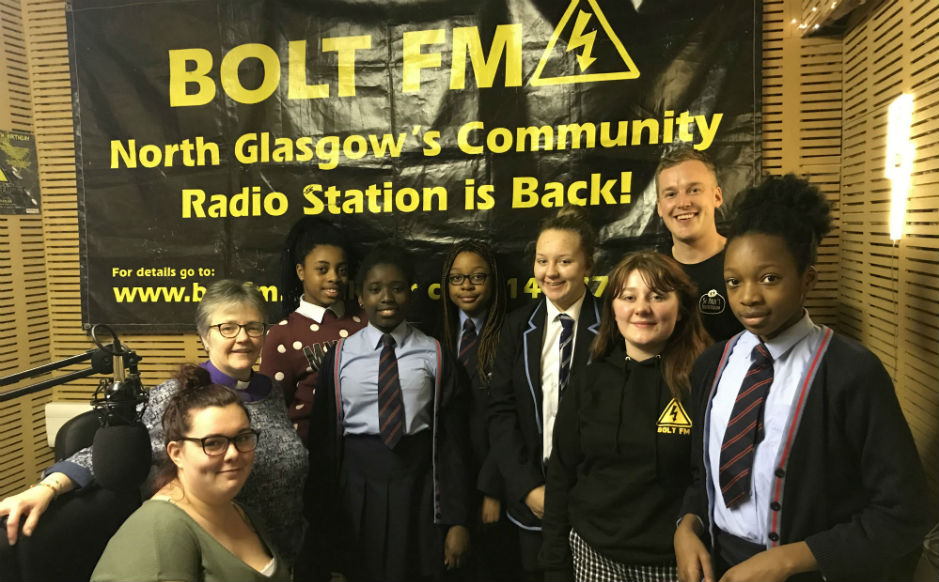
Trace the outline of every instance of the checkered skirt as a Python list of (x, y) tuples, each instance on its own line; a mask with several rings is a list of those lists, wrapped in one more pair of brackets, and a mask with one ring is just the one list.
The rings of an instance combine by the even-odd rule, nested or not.
[(569, 536), (569, 542), (572, 553), (575, 581), (580, 582), (678, 582), (677, 564), (624, 564), (610, 559), (597, 552), (571, 528)]

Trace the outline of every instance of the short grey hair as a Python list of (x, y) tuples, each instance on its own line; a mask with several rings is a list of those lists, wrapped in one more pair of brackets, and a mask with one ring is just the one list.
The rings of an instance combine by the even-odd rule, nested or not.
[(251, 283), (230, 279), (225, 279), (214, 282), (209, 286), (197, 308), (195, 322), (199, 337), (205, 337), (211, 324), (211, 316), (221, 307), (229, 305), (243, 305), (255, 308), (266, 321), (267, 305), (264, 297), (257, 287)]

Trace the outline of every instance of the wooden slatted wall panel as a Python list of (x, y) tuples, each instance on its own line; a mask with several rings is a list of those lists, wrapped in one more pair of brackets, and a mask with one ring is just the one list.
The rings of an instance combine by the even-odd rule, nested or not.
[[(4, 217), (0, 222), (0, 304), (0, 337), (4, 338), (0, 346), (1, 376), (48, 362), (49, 341), (48, 310), (45, 299), (45, 271), (43, 263), (41, 224), (38, 217)], [(53, 397), (49, 391), (38, 395), (21, 397), (0, 405), (0, 450), (5, 451), (0, 461), (0, 495), (16, 490), (35, 478), (39, 470), (49, 461), (45, 439), (43, 405)], [(30, 383), (22, 382), (10, 389)]]
[(798, 24), (803, 8), (800, 0), (776, 0), (764, 2), (763, 9), (763, 170), (765, 174), (779, 175), (792, 172), (806, 177), (821, 188), (831, 202), (836, 226), (820, 247), (818, 261), (819, 281), (807, 300), (807, 306), (816, 322), (832, 325), (837, 321), (839, 242), (838, 224), (841, 144), (841, 95), (842, 51), (840, 39), (818, 38), (804, 38)]
[(784, 48), (791, 43), (791, 34), (785, 24), (790, 18), (791, 0), (767, 0), (763, 2), (762, 45), (762, 170), (764, 174), (781, 174), (784, 163), (782, 154), (790, 148), (790, 144), (784, 142), (788, 137), (788, 132), (783, 132), (783, 92), (786, 70), (784, 66)]
[[(0, 0), (0, 128), (33, 131), (36, 136), (43, 210), (41, 217), (0, 217), (0, 339), (0, 376), (83, 352), (93, 346), (81, 326), (77, 198), (74, 143), (64, 1)], [(52, 462), (52, 451), (46, 444), (43, 405), (52, 400), (87, 401), (99, 381), (91, 377), (0, 405), (0, 497), (34, 481), (39, 470)], [(177, 335), (122, 336), (122, 340), (145, 358), (140, 368), (145, 385), (152, 386), (168, 378), (180, 362), (204, 360), (204, 353), (194, 333)], [(55, 375), (87, 367), (82, 364), (58, 371)]]
[[(37, 135), (41, 136), (43, 147), (40, 155), (45, 197), (44, 225), (46, 238), (46, 263), (55, 276), (49, 278), (48, 293), (53, 315), (53, 357), (62, 358), (89, 349), (92, 345), (81, 325), (79, 242), (72, 103), (67, 48), (65, 2), (29, 0), (28, 5), (28, 33)], [(138, 351), (144, 358), (141, 370), (147, 384), (152, 385), (169, 377), (173, 368), (183, 361), (197, 361), (205, 358), (195, 334), (183, 335), (121, 335), (122, 341)], [(97, 379), (87, 379), (56, 388), (56, 400), (86, 400), (97, 385)]]
[(840, 39), (822, 38), (802, 38), (799, 65), (799, 92), (800, 120), (798, 136), (799, 158), (797, 172), (810, 180), (824, 192), (832, 206), (833, 228), (819, 246), (817, 264), (819, 279), (806, 304), (817, 322), (834, 325), (837, 320), (840, 244), (840, 171), (842, 128), (842, 47)]
[(5, 130), (32, 131), (31, 105), (27, 61), (19, 0), (0, 0), (0, 64), (0, 75), (4, 80), (0, 92), (0, 119)]
[[(939, 452), (939, 272), (939, 56), (939, 5), (933, 0), (896, 0), (885, 2), (858, 15), (845, 35), (844, 148), (842, 191), (843, 220), (841, 278), (842, 300), (838, 309), (840, 327), (867, 345), (879, 356), (894, 378), (903, 410), (916, 439), (930, 482), (933, 514), (939, 504), (939, 470), (935, 461)], [(914, 95), (914, 122), (911, 134), (916, 150), (905, 237), (896, 245), (889, 240), (888, 222), (891, 185), (884, 175), (887, 109), (892, 100), (905, 91)]]
[[(11, 68), (0, 69), (7, 76), (0, 84), (23, 97), (26, 105), (4, 106), (0, 97), (0, 116), (5, 112), (30, 124), (0, 127), (33, 131), (36, 135), (43, 209), (42, 217), (0, 218), (0, 251), (0, 337), (19, 337), (21, 341), (15, 356), (0, 342), (0, 367), (9, 373), (83, 352), (93, 346), (81, 326), (77, 198), (73, 128), (64, 1), (26, 1), (0, 0), (0, 30), (11, 43), (0, 44), (0, 53), (21, 64), (16, 74), (6, 74)], [(0, 406), (0, 496), (17, 490), (35, 479), (37, 472), (52, 461), (52, 451), (46, 444), (43, 405), (50, 400), (87, 401), (99, 381), (90, 377)], [(197, 338), (193, 334), (170, 336), (122, 336), (122, 340), (145, 357), (140, 371), (148, 387), (166, 379), (181, 361), (200, 361), (204, 356)], [(87, 367), (82, 364), (54, 373), (58, 375)], [(6, 33), (14, 20), (17, 24), (13, 34)]]
[[(45, 291), (46, 283), (42, 221), (40, 216), (0, 215), (0, 376), (23, 370), (48, 362), (49, 343), (49, 314)], [(50, 393), (37, 398), (25, 397), (0, 405), (0, 447), (5, 453), (0, 460), (0, 495), (19, 489), (35, 477), (40, 467), (47, 463), (42, 405), (52, 397)], [(32, 104), (22, 13), (19, 0), (0, 0), (0, 129), (33, 132)]]

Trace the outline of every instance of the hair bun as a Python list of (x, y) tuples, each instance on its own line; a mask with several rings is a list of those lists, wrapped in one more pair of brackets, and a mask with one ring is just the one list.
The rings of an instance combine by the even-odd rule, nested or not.
[(571, 204), (566, 204), (558, 210), (556, 217), (560, 219), (564, 218), (576, 220), (589, 224), (589, 215), (585, 206), (579, 206)]
[(772, 177), (767, 180), (766, 185), (762, 192), (762, 202), (754, 199), (754, 203), (760, 203), (773, 207), (772, 212), (778, 212), (789, 215), (801, 221), (811, 228), (816, 241), (820, 241), (831, 229), (831, 219), (829, 202), (817, 187), (809, 182), (791, 173), (780, 177)]
[(541, 223), (539, 230), (539, 235), (548, 230), (564, 230), (576, 233), (580, 239), (581, 248), (590, 264), (592, 264), (596, 246), (597, 235), (591, 223), (586, 207), (567, 204), (560, 208), (555, 216), (550, 216)]
[(807, 181), (791, 173), (784, 176), (769, 176), (758, 186), (749, 188), (737, 196), (734, 208), (734, 215), (729, 234), (731, 239), (749, 232), (755, 232), (775, 235), (784, 239), (797, 261), (799, 268), (803, 269), (815, 263), (817, 256), (817, 245), (831, 229), (832, 218), (828, 201), (818, 188)]
[(174, 378), (180, 386), (180, 390), (189, 390), (206, 386), (212, 383), (210, 374), (206, 369), (194, 364), (183, 364), (175, 374)]

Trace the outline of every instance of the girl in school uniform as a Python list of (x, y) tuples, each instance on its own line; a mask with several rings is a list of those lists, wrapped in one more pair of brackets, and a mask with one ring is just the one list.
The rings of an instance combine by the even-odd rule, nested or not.
[(272, 327), (268, 333), (262, 355), (261, 372), (281, 383), (287, 400), (288, 414), (302, 440), (306, 442), (316, 377), (323, 358), (337, 341), (354, 333), (365, 326), (365, 315), (359, 308), (347, 305), (350, 262), (342, 234), (336, 227), (318, 218), (306, 217), (294, 224), (286, 239), (282, 255), (282, 297), (283, 319)]
[(730, 305), (746, 331), (708, 349), (695, 364), (693, 386), (696, 409), (693, 437), (695, 480), (686, 495), (682, 519), (674, 538), (680, 580), (780, 580), (793, 579), (866, 580), (890, 580), (892, 563), (916, 548), (929, 526), (923, 470), (889, 376), (877, 357), (863, 346), (813, 322), (803, 305), (816, 280), (816, 248), (830, 227), (829, 207), (822, 193), (805, 181), (789, 175), (774, 177), (740, 195), (727, 247), (724, 270)]
[(546, 462), (550, 455), (554, 420), (563, 391), (575, 375), (586, 366), (590, 347), (600, 322), (599, 303), (584, 283), (593, 266), (595, 234), (578, 207), (565, 207), (554, 217), (543, 223), (536, 242), (533, 272), (543, 296), (530, 305), (517, 309), (507, 316), (494, 362), (490, 394), (490, 441), (494, 457), (504, 480), (507, 517), (518, 527), (521, 561), (527, 577), (540, 577), (538, 559), (541, 543), (541, 524), (544, 508)]
[(629, 254), (610, 272), (599, 334), (591, 348), (592, 362), (580, 373), (562, 401), (555, 425), (555, 440), (547, 475), (543, 553), (547, 580), (659, 582), (678, 579), (671, 539), (684, 492), (690, 482), (691, 421), (685, 408), (690, 391), (690, 373), (695, 360), (711, 342), (698, 315), (696, 286), (675, 260), (652, 250)]
[(476, 480), (472, 517), (472, 553), (470, 563), (464, 572), (471, 580), (503, 580), (517, 578), (520, 572), (517, 551), (511, 551), (517, 544), (514, 526), (503, 517), (502, 504), (504, 489), (501, 475), (490, 452), (488, 426), (489, 388), (494, 357), (505, 314), (506, 302), (504, 281), (493, 249), (486, 243), (470, 240), (454, 244), (449, 250), (443, 264), (441, 275), (442, 341), (467, 376), (471, 403), (469, 420), (472, 455), (472, 474)]
[[(469, 500), (472, 479), (468, 465), (465, 387), (439, 343), (404, 321), (414, 279), (411, 261), (399, 250), (382, 246), (371, 252), (363, 262), (357, 282), (359, 301), (368, 316), (369, 325), (341, 342), (327, 354), (316, 386), (310, 436), (311, 461), (316, 468), (309, 475), (309, 496), (314, 547), (321, 569), (343, 573), (349, 580), (382, 580), (427, 579), (445, 567), (458, 567), (468, 546)], [(438, 535), (444, 539), (442, 552)]]

